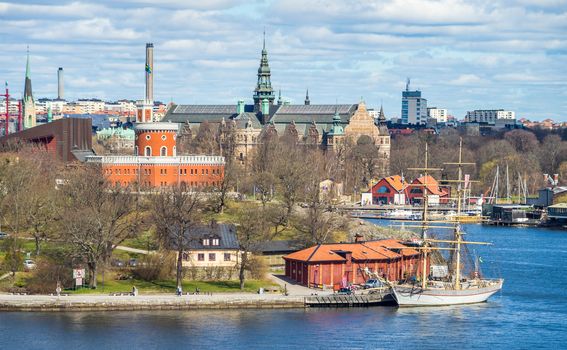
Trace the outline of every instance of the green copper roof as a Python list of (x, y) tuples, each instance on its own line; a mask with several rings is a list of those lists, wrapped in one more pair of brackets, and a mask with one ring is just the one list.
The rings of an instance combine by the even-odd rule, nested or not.
[(31, 78), (30, 73), (30, 65), (29, 54), (29, 50), (28, 48), (27, 55), (26, 72), (26, 73), (25, 77), (27, 78)]

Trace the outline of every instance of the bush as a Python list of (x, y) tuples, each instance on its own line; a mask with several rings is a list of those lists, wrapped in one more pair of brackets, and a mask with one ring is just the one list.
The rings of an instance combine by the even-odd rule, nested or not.
[(269, 267), (266, 261), (263, 257), (254, 255), (249, 258), (248, 265), (248, 270), (250, 273), (252, 279), (264, 279), (268, 271)]
[(71, 267), (63, 262), (56, 261), (49, 257), (41, 257), (36, 262), (36, 267), (33, 271), (32, 277), (28, 279), (26, 288), (30, 293), (39, 294), (55, 293), (57, 285), (57, 281), (60, 281), (62, 289), (73, 288), (74, 286), (74, 282), (72, 276), (73, 272)]
[(157, 253), (145, 255), (138, 265), (133, 271), (134, 276), (140, 279), (147, 281), (167, 280), (175, 275), (176, 258), (175, 254), (169, 253)]

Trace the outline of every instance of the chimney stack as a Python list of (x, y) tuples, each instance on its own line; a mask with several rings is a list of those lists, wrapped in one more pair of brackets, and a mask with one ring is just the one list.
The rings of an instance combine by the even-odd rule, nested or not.
[(63, 68), (61, 67), (59, 67), (58, 72), (58, 98), (59, 100), (63, 100), (64, 98), (64, 87), (63, 72)]
[(154, 72), (153, 61), (153, 43), (147, 43), (146, 46), (146, 67), (145, 65), (146, 88), (145, 101), (149, 102), (153, 102), (153, 76)]

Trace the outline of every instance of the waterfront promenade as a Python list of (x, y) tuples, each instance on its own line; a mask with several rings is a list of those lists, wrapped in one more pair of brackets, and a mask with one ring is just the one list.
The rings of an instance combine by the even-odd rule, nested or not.
[(70, 295), (62, 296), (36, 295), (20, 295), (0, 294), (0, 311), (95, 311), (162, 310), (209, 309), (284, 308), (301, 308), (305, 307), (304, 296), (286, 296), (279, 294), (225, 293), (227, 294), (199, 295), (186, 295), (178, 296), (171, 294), (154, 294), (131, 296), (91, 295)]

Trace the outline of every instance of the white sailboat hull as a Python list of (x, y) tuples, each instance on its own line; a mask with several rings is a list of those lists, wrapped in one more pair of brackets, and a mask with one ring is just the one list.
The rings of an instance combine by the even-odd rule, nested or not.
[(503, 279), (487, 281), (486, 286), (474, 286), (460, 290), (437, 288), (428, 288), (424, 290), (417, 286), (393, 286), (392, 289), (394, 298), (400, 307), (421, 306), (441, 306), (480, 303), (485, 301), (491, 296), (502, 289)]

